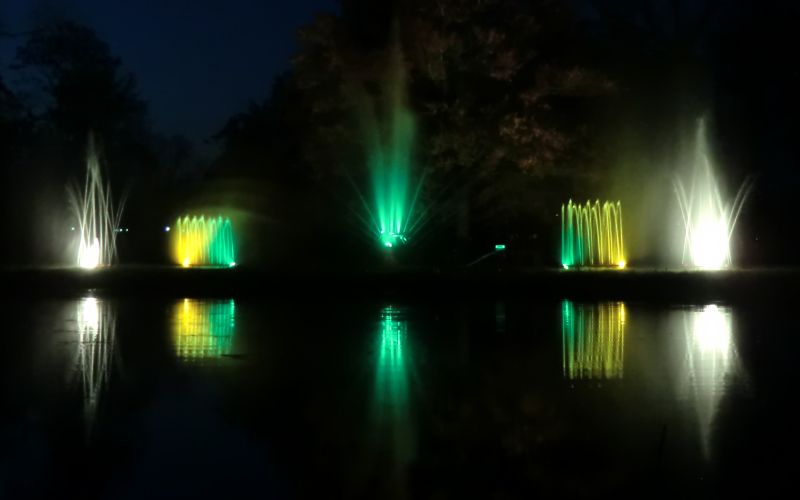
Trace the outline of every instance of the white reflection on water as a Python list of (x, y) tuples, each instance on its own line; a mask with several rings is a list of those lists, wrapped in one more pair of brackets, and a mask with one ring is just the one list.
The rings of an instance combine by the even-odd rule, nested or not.
[(109, 303), (99, 300), (94, 297), (85, 297), (78, 304), (76, 314), (78, 345), (75, 366), (76, 376), (80, 378), (82, 388), (84, 417), (90, 433), (93, 426), (100, 400), (108, 387), (115, 349), (116, 319), (115, 311)]
[(742, 372), (735, 346), (732, 326), (733, 322), (731, 309), (711, 304), (699, 310), (685, 312), (684, 321), (684, 337), (685, 341), (684, 376), (680, 393), (681, 397), (692, 400), (697, 413), (699, 432), (704, 453), (707, 459), (710, 453), (713, 421), (721, 399), (726, 393), (733, 377), (738, 377)]

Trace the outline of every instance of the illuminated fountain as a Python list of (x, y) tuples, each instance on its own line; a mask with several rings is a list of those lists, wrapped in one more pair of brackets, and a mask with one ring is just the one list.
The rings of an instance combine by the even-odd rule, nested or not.
[(623, 302), (608, 302), (596, 304), (576, 304), (566, 299), (562, 304), (562, 364), (564, 377), (570, 379), (615, 379), (623, 377), (624, 355), (624, 342), (626, 318), (626, 308)]
[(235, 329), (235, 304), (233, 300), (221, 301), (205, 301), (185, 299), (176, 305), (173, 311), (173, 338), (177, 355), (180, 360), (190, 362), (218, 358), (231, 354)]
[(213, 266), (232, 267), (236, 265), (235, 255), (236, 250), (230, 218), (206, 218), (202, 216), (186, 216), (177, 218), (174, 229), (170, 230), (172, 251), (174, 261), (183, 267), (198, 266)]
[(561, 265), (566, 269), (573, 267), (602, 267), (625, 268), (626, 264), (624, 246), (621, 202), (605, 202), (601, 205), (598, 199), (594, 204), (588, 201), (585, 205), (575, 204), (571, 200), (561, 208)]
[(712, 425), (719, 404), (733, 378), (741, 375), (741, 369), (736, 350), (732, 330), (732, 314), (730, 309), (711, 304), (700, 310), (684, 312), (684, 331), (685, 353), (683, 364), (681, 368), (682, 384), (679, 389), (680, 396), (692, 400), (696, 410), (704, 453), (708, 457), (710, 448)]
[(113, 309), (110, 304), (92, 297), (86, 297), (79, 302), (76, 314), (78, 345), (75, 373), (80, 377), (83, 396), (84, 417), (90, 433), (94, 422), (100, 400), (109, 383), (115, 349), (116, 317)]
[(367, 164), (371, 178), (373, 201), (371, 205), (361, 198), (370, 220), (363, 220), (370, 228), (370, 233), (375, 235), (382, 246), (390, 250), (406, 243), (422, 225), (423, 214), (417, 213), (416, 206), (422, 183), (413, 183), (412, 160), (415, 131), (415, 119), (406, 104), (405, 77), (400, 50), (396, 45), (392, 59), (392, 74), (387, 86), (385, 107), (389, 110), (388, 120), (379, 120), (375, 101), (368, 98), (363, 107), (362, 126), (367, 142)]
[(729, 267), (732, 262), (730, 247), (731, 238), (743, 205), (752, 186), (752, 182), (748, 179), (740, 187), (732, 202), (724, 197), (721, 191), (709, 159), (704, 123), (701, 119), (697, 132), (692, 180), (688, 191), (680, 180), (675, 181), (675, 188), (684, 226), (684, 242), (682, 254), (682, 263), (696, 268), (713, 270)]
[(117, 206), (113, 200), (110, 184), (103, 182), (99, 159), (94, 139), (90, 136), (88, 144), (86, 166), (86, 175), (83, 187), (73, 186), (68, 191), (71, 205), (77, 220), (78, 242), (77, 264), (81, 267), (87, 269), (93, 269), (99, 266), (112, 264), (117, 256), (116, 241), (117, 229), (121, 220), (124, 206), (124, 201)]

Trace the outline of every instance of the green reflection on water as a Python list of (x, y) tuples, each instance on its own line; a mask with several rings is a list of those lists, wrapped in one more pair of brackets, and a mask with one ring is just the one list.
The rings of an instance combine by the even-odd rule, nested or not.
[(184, 361), (190, 361), (221, 357), (231, 353), (235, 331), (235, 304), (233, 299), (226, 301), (202, 301), (190, 299), (185, 299), (175, 306), (173, 316), (173, 338), (178, 358)]
[(577, 304), (565, 299), (562, 303), (562, 364), (564, 377), (570, 379), (611, 379), (623, 377), (624, 357), (624, 339), (626, 319), (626, 308), (623, 302), (608, 302), (596, 304)]
[(392, 464), (393, 478), (388, 481), (404, 485), (404, 466), (410, 462), (415, 452), (415, 433), (411, 410), (411, 394), (413, 355), (408, 337), (408, 323), (404, 311), (390, 306), (382, 309), (375, 372), (375, 393), (373, 403), (373, 424), (375, 444)]

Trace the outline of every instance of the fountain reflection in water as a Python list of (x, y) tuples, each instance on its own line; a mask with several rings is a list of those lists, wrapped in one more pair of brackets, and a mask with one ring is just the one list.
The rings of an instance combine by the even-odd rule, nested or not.
[(195, 300), (187, 298), (175, 305), (173, 312), (173, 338), (177, 355), (180, 360), (186, 362), (196, 362), (210, 359), (214, 359), (231, 354), (236, 327), (235, 320), (236, 307), (233, 299), (222, 301), (207, 301)]
[(112, 304), (93, 297), (86, 297), (79, 302), (76, 313), (78, 344), (75, 372), (80, 379), (82, 387), (84, 418), (87, 423), (88, 431), (92, 430), (102, 396), (107, 391), (115, 353), (116, 315)]
[(731, 309), (711, 304), (702, 309), (684, 313), (684, 329), (685, 355), (682, 370), (682, 384), (679, 391), (681, 397), (691, 400), (696, 410), (704, 455), (709, 458), (713, 421), (721, 399), (726, 393), (732, 378), (741, 376), (742, 372), (734, 342), (732, 326), (733, 322)]
[(623, 302), (610, 302), (595, 304), (576, 304), (566, 299), (562, 304), (562, 365), (564, 377), (570, 379), (614, 379), (623, 377), (626, 310)]
[(374, 397), (372, 405), (372, 422), (376, 449), (391, 462), (391, 475), (385, 477), (387, 489), (383, 497), (403, 498), (407, 496), (404, 490), (407, 483), (407, 467), (414, 457), (416, 446), (415, 428), (412, 420), (411, 395), (413, 376), (413, 355), (408, 337), (408, 321), (404, 310), (390, 306), (383, 308), (381, 314), (379, 334), (377, 341), (377, 356), (375, 368)]
[(68, 191), (71, 206), (77, 221), (78, 247), (77, 264), (84, 269), (92, 269), (102, 265), (111, 265), (117, 256), (116, 238), (124, 207), (124, 201), (116, 205), (113, 198), (110, 184), (104, 182), (102, 177), (99, 157), (93, 136), (90, 136), (87, 149), (86, 176), (82, 187), (72, 186)]

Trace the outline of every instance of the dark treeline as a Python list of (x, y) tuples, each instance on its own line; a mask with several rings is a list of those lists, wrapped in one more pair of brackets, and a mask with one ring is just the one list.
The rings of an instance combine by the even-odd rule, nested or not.
[[(155, 134), (133, 77), (90, 28), (67, 22), (54, 23), (25, 34), (13, 66), (0, 72), (0, 146), (7, 241), (3, 248), (12, 262), (58, 261), (60, 235), (69, 225), (63, 186), (81, 176), (87, 133), (98, 135), (116, 192), (130, 194), (124, 223), (135, 231), (121, 241), (123, 259), (156, 262), (163, 254), (161, 225), (175, 214), (194, 207), (227, 208), (239, 225), (244, 263), (307, 266), (349, 263), (360, 266), (386, 258), (368, 235), (362, 198), (371, 200), (364, 115), (389, 119), (388, 94), (401, 85), (417, 125), (412, 155), (416, 179), (423, 178), (420, 206), (425, 222), (414, 240), (397, 256), (408, 264), (463, 265), (498, 242), (509, 244), (508, 259), (529, 265), (550, 265), (556, 261), (560, 204), (568, 198), (621, 198), (625, 207), (629, 253), (635, 259), (656, 261), (665, 232), (657, 217), (675, 209), (671, 182), (690, 148), (698, 118), (706, 117), (715, 162), (730, 194), (747, 175), (757, 175), (757, 186), (743, 216), (737, 261), (748, 264), (791, 263), (789, 200), (798, 187), (796, 142), (799, 74), (792, 61), (797, 38), (798, 7), (782, 1), (595, 0), (555, 1), (491, 0), (399, 0), (392, 2), (341, 0), (338, 14), (321, 14), (297, 32), (297, 49), (290, 70), (276, 79), (268, 97), (230, 118), (214, 138), (220, 152), (207, 169), (191, 169), (193, 147), (186, 139)], [(10, 90), (10, 76), (24, 83)], [(392, 67), (399, 55), (402, 71)]]

